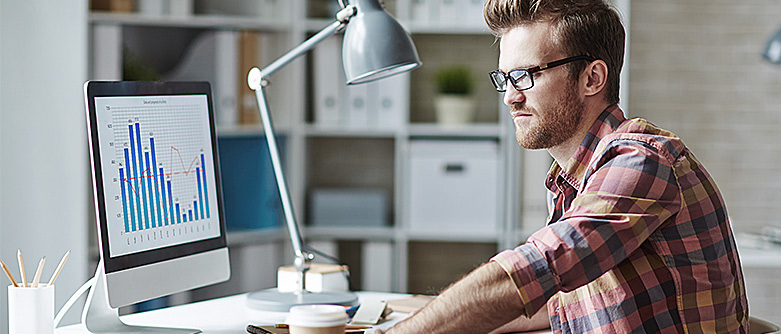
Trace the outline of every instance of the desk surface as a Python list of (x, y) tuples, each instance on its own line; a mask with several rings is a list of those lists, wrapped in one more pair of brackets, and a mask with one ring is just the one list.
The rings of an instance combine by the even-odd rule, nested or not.
[[(127, 315), (120, 317), (125, 323), (135, 325), (193, 328), (201, 329), (204, 334), (230, 334), (246, 333), (247, 324), (266, 325), (284, 322), (285, 313), (275, 312), (266, 312), (249, 309), (246, 305), (246, 294), (231, 296), (140, 313)], [(361, 303), (373, 301), (398, 299), (410, 296), (406, 294), (367, 292), (356, 292)], [(377, 328), (386, 329), (408, 316), (404, 313), (395, 312), (389, 316), (387, 321), (377, 326)], [(88, 333), (81, 324), (77, 324), (56, 329), (56, 334)], [(368, 330), (366, 334), (374, 332)]]

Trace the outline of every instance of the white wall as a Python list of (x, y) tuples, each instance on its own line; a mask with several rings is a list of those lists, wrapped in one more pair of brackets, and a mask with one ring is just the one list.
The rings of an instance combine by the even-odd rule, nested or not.
[(778, 130), (781, 125), (781, 67), (763, 61), (761, 54), (769, 37), (781, 26), (781, 2), (776, 0), (737, 1), (723, 0), (632, 0), (632, 29), (630, 104), (629, 114), (646, 118), (680, 136), (713, 176), (725, 199), (735, 232), (759, 232), (767, 225), (781, 226), (778, 216), (781, 182), (776, 176), (781, 172), (781, 134)]
[[(82, 87), (87, 75), (87, 1), (32, 0), (28, 1), (0, 0), (0, 256), (18, 277), (18, 269), (15, 262), (17, 248), (23, 252), (28, 273), (34, 271), (41, 256), (48, 256), (43, 278), (47, 281), (60, 258), (67, 250), (71, 250), (71, 255), (56, 284), (56, 309), (60, 307), (75, 290), (88, 278), (87, 265), (87, 225), (89, 193), (89, 173)], [(3, 274), (0, 295), (0, 334), (7, 333), (7, 280)]]

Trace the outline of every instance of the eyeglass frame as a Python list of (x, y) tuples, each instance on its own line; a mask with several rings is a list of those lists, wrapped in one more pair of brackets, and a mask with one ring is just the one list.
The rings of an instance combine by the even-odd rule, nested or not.
[[(506, 92), (506, 88), (499, 87), (494, 77), (500, 75), (504, 78), (505, 86), (508, 81), (511, 83), (512, 87), (518, 91), (522, 91), (530, 89), (534, 86), (533, 74), (537, 72), (566, 64), (578, 60), (584, 60), (592, 62), (598, 59), (585, 55), (579, 55), (577, 56), (573, 56), (529, 68), (519, 68), (511, 70), (506, 73), (499, 70), (496, 70), (489, 72), (489, 76), (493, 85), (498, 92)], [(510, 75), (510, 73), (519, 72), (526, 72), (529, 77), (530, 83), (529, 87), (519, 89), (515, 80)]]

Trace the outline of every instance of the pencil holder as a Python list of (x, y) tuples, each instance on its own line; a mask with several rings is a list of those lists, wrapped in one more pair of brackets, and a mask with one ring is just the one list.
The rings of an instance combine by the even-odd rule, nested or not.
[(40, 284), (37, 288), (8, 286), (8, 298), (9, 334), (53, 334), (54, 306), (54, 286), (49, 286), (46, 284)]

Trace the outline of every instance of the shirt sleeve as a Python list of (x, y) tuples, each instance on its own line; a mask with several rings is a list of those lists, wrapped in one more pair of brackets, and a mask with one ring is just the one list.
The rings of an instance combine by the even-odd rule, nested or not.
[(680, 210), (680, 197), (672, 163), (672, 158), (652, 142), (633, 139), (618, 139), (610, 142), (602, 155), (594, 159), (586, 174), (584, 187), (571, 206), (558, 221), (543, 228), (531, 235), (526, 242), (513, 250), (504, 251), (491, 259), (503, 267), (515, 284), (528, 316), (534, 315), (557, 291), (570, 291), (594, 280), (606, 272), (614, 268), (636, 250), (661, 225)]

